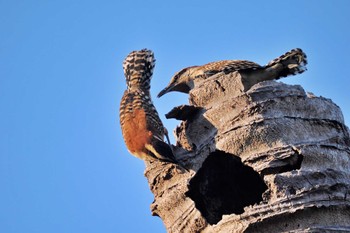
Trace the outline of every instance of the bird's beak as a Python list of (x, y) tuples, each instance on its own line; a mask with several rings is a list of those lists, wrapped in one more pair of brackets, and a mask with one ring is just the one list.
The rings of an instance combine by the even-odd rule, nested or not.
[[(190, 89), (191, 91), (191, 86), (192, 86), (193, 86), (193, 82), (192, 81), (188, 84), (183, 82), (184, 83), (171, 83), (160, 92), (157, 96), (158, 98), (169, 92), (175, 91), (185, 93), (189, 93)], [(190, 86), (189, 85), (189, 84), (192, 85)]]
[(174, 85), (169, 84), (167, 87), (165, 87), (162, 91), (161, 90), (157, 96), (159, 98), (165, 94), (171, 91), (172, 91), (172, 89)]

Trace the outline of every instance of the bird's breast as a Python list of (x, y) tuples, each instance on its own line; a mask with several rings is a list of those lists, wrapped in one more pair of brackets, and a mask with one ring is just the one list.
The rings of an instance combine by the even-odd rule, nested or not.
[(146, 114), (144, 110), (140, 109), (135, 109), (134, 111), (127, 113), (124, 119), (124, 123), (122, 126), (122, 131), (125, 142), (128, 149), (131, 153), (138, 157), (140, 157), (136, 155), (140, 152), (145, 150), (145, 145), (150, 143), (152, 136), (152, 132), (147, 129), (147, 123)]

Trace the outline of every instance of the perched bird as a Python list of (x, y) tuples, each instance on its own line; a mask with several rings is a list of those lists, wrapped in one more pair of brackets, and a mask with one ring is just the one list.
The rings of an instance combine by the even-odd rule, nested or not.
[[(167, 131), (163, 125), (155, 108), (152, 102), (150, 94), (150, 83), (155, 63), (154, 53), (150, 50), (144, 49), (143, 50), (131, 52), (126, 58), (123, 63), (123, 67), (128, 89), (125, 91), (120, 104), (120, 123), (125, 143), (130, 153), (139, 158), (145, 160), (156, 160), (165, 161), (178, 164), (174, 156), (168, 136)], [(164, 142), (164, 135), (168, 140), (168, 144)]]
[(253, 79), (251, 83), (257, 83), (266, 80), (272, 80), (304, 72), (306, 69), (307, 60), (306, 55), (301, 49), (297, 48), (292, 50), (277, 58), (269, 62), (267, 65), (263, 66), (253, 62), (244, 60), (226, 60), (213, 62), (200, 66), (193, 66), (185, 68), (176, 73), (171, 79), (170, 83), (158, 94), (158, 98), (169, 92), (175, 91), (187, 93), (194, 88), (195, 82), (200, 79), (205, 79), (220, 72), (227, 74), (236, 71), (244, 75), (247, 75), (249, 79)]

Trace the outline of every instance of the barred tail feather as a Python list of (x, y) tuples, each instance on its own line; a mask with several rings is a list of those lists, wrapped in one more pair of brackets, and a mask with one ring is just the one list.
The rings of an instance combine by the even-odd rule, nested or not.
[(302, 73), (308, 69), (306, 68), (307, 62), (307, 57), (305, 53), (299, 48), (295, 48), (297, 49), (292, 49), (292, 50), (269, 62), (265, 67), (267, 68), (275, 66), (282, 65), (283, 67), (279, 75), (281, 77), (285, 77), (290, 75), (294, 75)]
[(157, 158), (155, 159), (165, 162), (169, 162), (178, 165), (188, 171), (188, 169), (183, 166), (174, 156), (172, 148), (165, 142), (154, 138), (151, 143), (152, 144), (146, 144), (145, 146), (148, 151), (152, 154), (152, 157)]

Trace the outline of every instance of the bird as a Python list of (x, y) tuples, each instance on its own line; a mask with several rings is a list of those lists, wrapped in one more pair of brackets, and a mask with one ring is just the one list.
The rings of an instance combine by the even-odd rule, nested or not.
[[(150, 82), (152, 77), (155, 64), (155, 60), (154, 53), (148, 49), (144, 49), (137, 51), (132, 51), (125, 59), (123, 63), (123, 68), (127, 86), (120, 103), (119, 115), (122, 134), (126, 145), (129, 152), (136, 157), (146, 161), (157, 160), (170, 163), (179, 164), (174, 155), (170, 142), (166, 128), (164, 126), (152, 101), (150, 93)], [(168, 144), (164, 140), (165, 136), (167, 138)]]
[(266, 80), (274, 80), (291, 75), (295, 75), (306, 71), (307, 60), (307, 56), (300, 48), (296, 48), (271, 61), (266, 65), (262, 66), (254, 62), (245, 60), (226, 60), (211, 62), (201, 66), (192, 66), (184, 68), (175, 74), (171, 79), (168, 85), (162, 90), (161, 90), (157, 96), (160, 97), (167, 93), (174, 91), (187, 93), (194, 88), (196, 81), (206, 79), (216, 74), (221, 72), (225, 74), (228, 74), (236, 71), (244, 75), (248, 75), (249, 79), (255, 79), (250, 82), (253, 83), (257, 83)]

